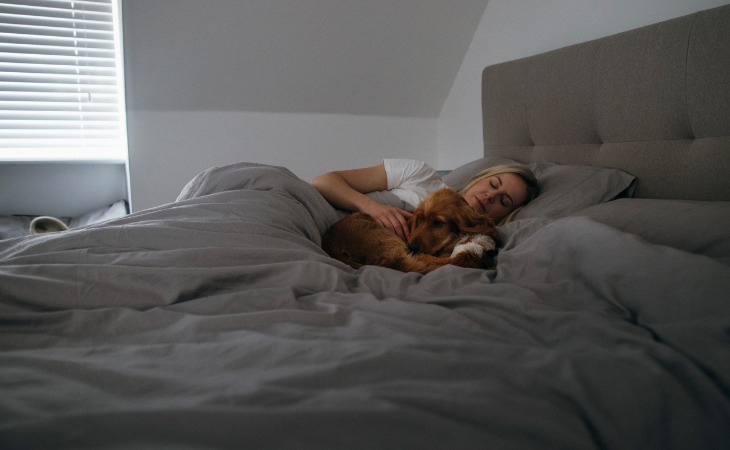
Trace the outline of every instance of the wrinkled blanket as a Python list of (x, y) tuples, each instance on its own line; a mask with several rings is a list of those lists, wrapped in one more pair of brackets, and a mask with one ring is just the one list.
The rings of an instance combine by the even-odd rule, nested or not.
[(320, 248), (320, 235), (338, 218), (334, 209), (311, 187), (284, 168), (239, 164), (205, 171), (190, 182), (176, 202), (111, 221), (69, 231), (0, 241), (0, 448), (277, 448), (619, 449), (728, 448), (730, 428), (730, 267), (707, 257), (648, 242), (585, 217), (533, 221), (508, 229), (495, 271), (444, 267), (424, 276), (377, 267), (354, 270), (328, 257)]

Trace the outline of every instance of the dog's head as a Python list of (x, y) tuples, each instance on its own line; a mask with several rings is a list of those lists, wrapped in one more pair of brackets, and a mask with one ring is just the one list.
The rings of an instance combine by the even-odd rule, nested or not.
[(408, 246), (411, 252), (429, 254), (435, 256), (449, 256), (458, 240), (466, 234), (483, 234), (497, 239), (497, 231), (493, 221), (486, 215), (480, 214), (468, 204), (466, 200), (453, 189), (443, 188), (432, 193), (418, 206), (410, 220), (410, 238)]

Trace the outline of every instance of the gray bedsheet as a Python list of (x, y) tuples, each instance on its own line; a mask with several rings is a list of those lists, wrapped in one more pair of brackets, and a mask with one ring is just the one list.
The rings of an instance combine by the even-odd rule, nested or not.
[(176, 202), (108, 222), (61, 233), (0, 241), (0, 448), (133, 448), (137, 449), (268, 448), (372, 448), (613, 449), (727, 448), (730, 441), (730, 267), (713, 258), (656, 245), (583, 216), (532, 222), (510, 229), (495, 271), (446, 267), (424, 276), (371, 266), (355, 271), (328, 257), (320, 248), (320, 236), (338, 215), (309, 185), (283, 168), (240, 164), (207, 171), (190, 182)]

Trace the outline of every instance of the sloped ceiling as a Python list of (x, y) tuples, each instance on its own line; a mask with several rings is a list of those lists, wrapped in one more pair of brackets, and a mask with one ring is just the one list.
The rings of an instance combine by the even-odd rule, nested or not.
[(123, 0), (123, 25), (128, 109), (133, 110), (220, 110), (291, 113), (353, 114), (433, 118), (438, 116), (489, 0)]

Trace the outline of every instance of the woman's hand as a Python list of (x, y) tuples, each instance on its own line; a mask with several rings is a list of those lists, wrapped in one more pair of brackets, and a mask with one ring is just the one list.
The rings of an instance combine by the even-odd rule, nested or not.
[(387, 175), (383, 163), (379, 165), (364, 168), (330, 172), (315, 177), (310, 183), (333, 205), (341, 209), (352, 211), (359, 211), (367, 214), (378, 223), (392, 230), (407, 243), (409, 232), (407, 220), (413, 214), (395, 207), (381, 204), (364, 194), (387, 189)]
[(408, 242), (409, 238), (409, 231), (408, 220), (412, 215), (412, 213), (393, 206), (384, 205), (379, 203), (373, 202), (360, 212), (367, 214), (377, 223), (395, 232), (404, 242)]

